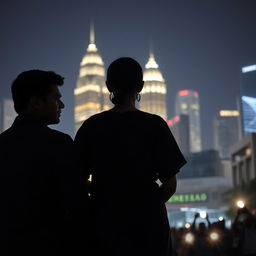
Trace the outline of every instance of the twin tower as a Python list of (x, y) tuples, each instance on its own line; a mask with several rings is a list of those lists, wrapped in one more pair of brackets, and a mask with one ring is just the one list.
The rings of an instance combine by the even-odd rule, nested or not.
[[(94, 28), (91, 25), (90, 34), (90, 42), (86, 52), (80, 64), (80, 70), (77, 82), (77, 85), (74, 91), (75, 97), (75, 131), (77, 131), (83, 122), (85, 120), (91, 116), (102, 111), (110, 109), (113, 106), (109, 99), (109, 93), (105, 84), (105, 70), (104, 63), (98, 52), (95, 42)], [(155, 60), (153, 53), (151, 51), (147, 64), (145, 65), (144, 78), (144, 87), (141, 93), (141, 100), (139, 106), (140, 110), (160, 115), (165, 120), (167, 120), (167, 116), (166, 95), (167, 91), (165, 81), (161, 73), (158, 68), (158, 65)]]

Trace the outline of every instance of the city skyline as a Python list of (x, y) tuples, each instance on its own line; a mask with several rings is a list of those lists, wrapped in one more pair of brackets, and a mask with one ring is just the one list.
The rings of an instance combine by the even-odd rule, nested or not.
[(87, 47), (90, 18), (94, 20), (97, 37), (97, 44), (106, 67), (115, 59), (122, 56), (130, 56), (138, 60), (142, 66), (146, 63), (148, 56), (150, 39), (154, 42), (154, 52), (163, 75), (167, 83), (167, 93), (169, 118), (174, 116), (174, 98), (177, 91), (184, 88), (196, 90), (200, 94), (202, 110), (202, 135), (203, 149), (212, 148), (212, 117), (221, 109), (235, 109), (239, 91), (240, 75), (240, 70), (243, 66), (255, 64), (256, 56), (255, 48), (256, 42), (255, 26), (256, 20), (254, 13), (255, 3), (250, 1), (235, 3), (231, 1), (216, 1), (212, 2), (184, 1), (177, 2), (141, 1), (120, 2), (114, 1), (105, 2), (99, 1), (77, 1), (75, 5), (65, 1), (47, 1), (7, 2), (1, 5), (1, 24), (2, 38), (0, 47), (1, 61), (1, 74), (0, 95), (1, 99), (10, 97), (10, 84), (19, 73), (25, 70), (36, 68), (55, 71), (66, 77), (64, 85), (61, 89), (66, 107), (63, 112), (60, 125), (53, 127), (73, 135), (73, 119), (74, 99), (73, 94), (79, 69), (79, 64)]

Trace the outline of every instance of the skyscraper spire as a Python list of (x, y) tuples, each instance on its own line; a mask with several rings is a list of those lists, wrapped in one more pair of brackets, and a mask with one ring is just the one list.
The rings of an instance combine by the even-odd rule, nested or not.
[(154, 59), (153, 46), (153, 42), (151, 38), (150, 42), (149, 51), (149, 57), (153, 59)]
[(90, 42), (87, 49), (87, 52), (97, 52), (97, 48), (95, 44), (95, 38), (94, 25), (93, 21), (91, 21), (90, 26)]
[(90, 28), (90, 44), (95, 44), (95, 36), (94, 29), (94, 25), (93, 21), (91, 21)]
[(78, 78), (76, 87), (74, 91), (75, 97), (75, 131), (77, 131), (83, 122), (85, 120), (91, 116), (101, 111), (108, 110), (111, 105), (109, 98), (109, 94), (105, 84), (105, 69), (103, 60), (99, 53), (95, 44), (94, 24), (91, 21), (90, 26), (90, 41), (85, 54), (80, 64), (80, 70)]
[(145, 69), (143, 77), (144, 82), (144, 87), (141, 93), (142, 97), (140, 103), (140, 109), (143, 111), (153, 113), (159, 115), (164, 119), (167, 120), (166, 94), (166, 86), (165, 81), (161, 73), (158, 68), (159, 67), (156, 61), (153, 53), (152, 44), (150, 44), (149, 60), (148, 61), (145, 66), (146, 69)]

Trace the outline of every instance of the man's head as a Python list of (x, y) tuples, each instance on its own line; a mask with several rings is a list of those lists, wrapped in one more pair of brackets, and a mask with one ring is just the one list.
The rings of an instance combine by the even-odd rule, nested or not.
[(26, 113), (30, 113), (35, 115), (41, 118), (47, 124), (54, 124), (59, 123), (59, 119), (62, 107), (64, 109), (64, 104), (60, 99), (61, 95), (57, 87), (63, 85), (64, 78), (57, 74), (51, 71), (34, 70), (30, 70), (21, 73), (13, 82), (11, 87), (14, 104), (15, 111), (19, 114)]

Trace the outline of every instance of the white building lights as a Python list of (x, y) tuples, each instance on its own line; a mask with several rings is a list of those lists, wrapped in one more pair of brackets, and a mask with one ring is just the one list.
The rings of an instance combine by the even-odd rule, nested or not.
[(86, 54), (84, 56), (80, 64), (80, 70), (77, 85), (74, 91), (75, 99), (75, 130), (77, 131), (80, 126), (81, 126), (82, 122), (91, 116), (102, 111), (110, 108), (111, 104), (109, 98), (109, 93), (106, 87), (105, 82), (105, 70), (104, 63), (101, 57), (98, 52), (95, 42), (95, 38), (93, 26), (91, 26), (90, 31), (90, 42), (87, 48)]
[(256, 71), (256, 64), (248, 66), (246, 66), (242, 68), (242, 73), (248, 73), (246, 72)]
[(166, 95), (167, 91), (165, 81), (161, 73), (158, 68), (159, 66), (156, 62), (153, 53), (150, 53), (149, 59), (145, 66), (145, 70), (143, 75), (144, 85), (143, 89), (141, 93), (142, 95), (140, 105), (140, 109), (143, 111), (156, 114), (160, 116), (167, 121)]

